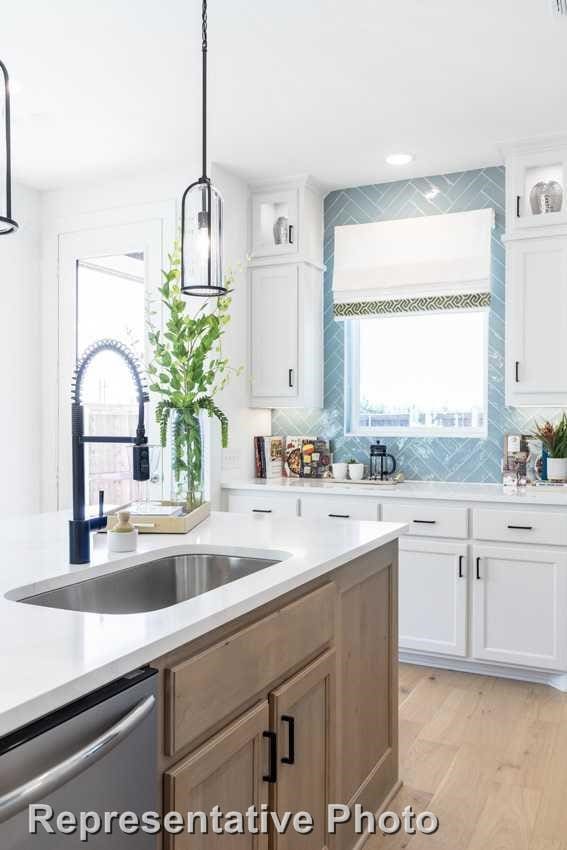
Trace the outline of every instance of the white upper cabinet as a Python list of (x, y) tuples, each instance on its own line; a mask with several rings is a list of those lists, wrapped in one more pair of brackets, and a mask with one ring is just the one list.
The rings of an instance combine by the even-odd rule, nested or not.
[(308, 261), (322, 267), (322, 194), (309, 177), (301, 177), (275, 182), (262, 181), (251, 186), (250, 203), (250, 256), (252, 263), (258, 260), (265, 261), (268, 257), (271, 261), (284, 260), (291, 258)]
[(507, 235), (528, 233), (534, 229), (559, 227), (567, 225), (567, 199), (566, 195), (567, 175), (567, 137), (554, 137), (546, 140), (541, 139), (530, 142), (522, 142), (505, 147), (506, 162)]
[(506, 322), (506, 403), (510, 406), (567, 406), (567, 257), (567, 136), (557, 137), (520, 142), (505, 147), (506, 161)]
[(308, 177), (254, 184), (251, 189), (250, 202), (250, 342), (251, 406), (267, 408), (316, 408), (323, 406), (323, 270), (322, 259), (323, 225), (322, 194)]
[(507, 350), (506, 401), (509, 406), (563, 406), (567, 404), (567, 235), (510, 240), (507, 244), (506, 294), (506, 346)]
[(281, 398), (296, 398), (298, 394), (297, 376), (299, 351), (299, 299), (298, 280), (299, 274), (297, 265), (285, 265), (281, 266), (257, 268), (251, 271), (251, 303), (252, 349), (251, 366), (253, 395), (259, 399), (274, 396)]
[(310, 408), (323, 407), (323, 338), (322, 315), (322, 273), (307, 263), (285, 263), (251, 268), (251, 335), (250, 342), (251, 406), (267, 408), (291, 407)]

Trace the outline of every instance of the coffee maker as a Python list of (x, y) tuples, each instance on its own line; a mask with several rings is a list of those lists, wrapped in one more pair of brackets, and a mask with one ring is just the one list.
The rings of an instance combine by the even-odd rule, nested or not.
[(371, 444), (370, 449), (369, 479), (382, 481), (388, 478), (394, 474), (396, 470), (396, 461), (394, 457), (386, 452), (386, 446), (378, 440), (373, 444)]

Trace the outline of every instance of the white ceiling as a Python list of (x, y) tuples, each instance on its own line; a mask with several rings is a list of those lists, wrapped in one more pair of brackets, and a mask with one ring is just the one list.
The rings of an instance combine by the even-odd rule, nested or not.
[[(548, 0), (269, 0), (210, 0), (210, 157), (250, 178), (308, 172), (331, 188), (455, 170), (500, 162), (498, 141), (567, 131), (567, 19), (552, 18)], [(30, 185), (45, 188), (193, 163), (200, 132), (200, 0), (6, 0), (1, 13), (0, 52), (15, 82), (13, 144), (16, 177)], [(383, 163), (387, 152), (410, 150), (417, 156), (411, 166), (394, 168)]]

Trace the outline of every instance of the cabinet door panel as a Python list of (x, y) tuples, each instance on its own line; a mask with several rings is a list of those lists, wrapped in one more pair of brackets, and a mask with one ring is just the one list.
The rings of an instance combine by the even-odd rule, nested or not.
[(416, 541), (405, 538), (400, 542), (399, 563), (399, 643), (401, 648), (461, 656), (466, 656), (467, 614), (467, 548), (433, 541)]
[(297, 266), (286, 266), (253, 269), (251, 273), (251, 349), (252, 395), (256, 397), (296, 397), (298, 393), (298, 318), (299, 302), (298, 271)]
[[(176, 811), (182, 813), (197, 811), (209, 812), (217, 804), (223, 813), (231, 811), (245, 812), (251, 805), (260, 810), (261, 805), (268, 802), (268, 787), (263, 777), (267, 768), (266, 743), (262, 733), (269, 728), (269, 704), (265, 700), (164, 774), (164, 811)], [(216, 834), (209, 830), (208, 834), (189, 834), (185, 831), (176, 836), (164, 834), (164, 850), (207, 850), (220, 847), (230, 850), (267, 850), (266, 835), (243, 835)]]
[(332, 784), (334, 717), (335, 651), (329, 651), (276, 690), (270, 697), (272, 728), (277, 730), (279, 745), (278, 781), (273, 787), (273, 808), (282, 816), (284, 812), (308, 811), (314, 819), (314, 830), (302, 836), (291, 829), (285, 834), (273, 833), (272, 850), (294, 850), (299, 847), (308, 850), (322, 850), (329, 845), (326, 826), (327, 806), (334, 801)]
[(567, 556), (532, 547), (516, 548), (475, 546), (475, 571), (472, 579), (474, 587), (473, 652), (476, 658), (546, 669), (565, 670), (567, 659)]
[(567, 356), (567, 239), (560, 237), (523, 240), (509, 244), (507, 248), (507, 319), (508, 353), (507, 373), (508, 403), (543, 404), (561, 404), (567, 402), (567, 371), (565, 367)]

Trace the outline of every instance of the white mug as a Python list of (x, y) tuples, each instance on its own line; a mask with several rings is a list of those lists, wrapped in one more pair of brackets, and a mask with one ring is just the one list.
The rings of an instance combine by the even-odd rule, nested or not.
[(349, 476), (352, 481), (359, 481), (363, 479), (364, 475), (364, 464), (360, 463), (356, 463), (352, 464), (349, 464), (348, 467)]
[(348, 464), (343, 462), (332, 463), (333, 476), (335, 479), (342, 480), (347, 480), (347, 474)]

